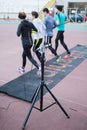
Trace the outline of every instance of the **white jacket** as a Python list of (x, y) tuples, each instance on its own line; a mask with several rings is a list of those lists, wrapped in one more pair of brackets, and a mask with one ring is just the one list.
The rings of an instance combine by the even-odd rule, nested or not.
[(35, 39), (39, 39), (44, 37), (45, 33), (46, 27), (42, 21), (38, 18), (35, 18), (32, 22), (37, 29), (39, 31), (37, 33), (33, 33), (33, 38)]

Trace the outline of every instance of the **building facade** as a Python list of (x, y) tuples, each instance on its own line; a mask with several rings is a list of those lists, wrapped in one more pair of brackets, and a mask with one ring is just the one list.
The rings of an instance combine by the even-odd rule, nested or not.
[(65, 14), (69, 15), (71, 13), (81, 13), (87, 16), (87, 0), (56, 0), (56, 4), (60, 5), (64, 5), (64, 10)]

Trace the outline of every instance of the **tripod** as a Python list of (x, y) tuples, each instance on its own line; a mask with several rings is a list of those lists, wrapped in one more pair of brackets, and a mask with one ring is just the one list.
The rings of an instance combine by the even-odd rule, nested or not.
[[(44, 78), (44, 62), (45, 52), (45, 48), (43, 44), (42, 51), (41, 65), (41, 85), (39, 87), (38, 86), (36, 91), (34, 97), (32, 101), (32, 103), (30, 107), (29, 111), (23, 124), (22, 129), (24, 130), (29, 117), (30, 117), (30, 115), (32, 111), (33, 108), (35, 108), (42, 112), (43, 111), (50, 107), (56, 103), (61, 109), (63, 111), (67, 118), (71, 118), (69, 116), (62, 106), (53, 94), (49, 89), (45, 83)], [(43, 98), (44, 86), (46, 89), (50, 94), (55, 101), (56, 102), (50, 105), (44, 109), (43, 108)], [(40, 92), (40, 108), (38, 108), (34, 107), (34, 105), (36, 101), (37, 97)]]

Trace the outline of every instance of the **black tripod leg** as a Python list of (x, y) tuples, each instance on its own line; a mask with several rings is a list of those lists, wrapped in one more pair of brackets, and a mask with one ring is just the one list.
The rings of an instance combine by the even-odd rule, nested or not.
[(34, 106), (36, 100), (41, 87), (40, 85), (39, 87), (38, 87), (33, 100), (32, 99), (32, 103), (28, 113), (24, 122), (22, 128), (24, 130), (29, 117)]
[(44, 87), (44, 82), (42, 80), (41, 84), (41, 88), (40, 97), (40, 110), (42, 113), (43, 109), (43, 99)]
[(53, 94), (46, 85), (47, 84), (44, 85), (53, 98), (59, 106), (64, 113), (67, 117), (67, 118), (71, 118), (69, 116), (62, 106)]

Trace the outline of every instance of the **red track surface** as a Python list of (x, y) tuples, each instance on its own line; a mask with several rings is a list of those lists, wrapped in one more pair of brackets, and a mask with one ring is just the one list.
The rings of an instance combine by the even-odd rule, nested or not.
[[(26, 126), (26, 130), (87, 130), (87, 59), (86, 59), (75, 69), (59, 83), (51, 90), (58, 99), (65, 109), (70, 116), (70, 119), (67, 119), (64, 114), (57, 105), (55, 105), (51, 107), (47, 110), (43, 112), (40, 112), (34, 109), (33, 110), (29, 119)], [(22, 50), (20, 38), (17, 38), (16, 33), (17, 26), (16, 24), (12, 25), (1, 24), (0, 27), (0, 85), (2, 85), (7, 82), (12, 80), (21, 75), (16, 71), (17, 67), (21, 66), (21, 56)], [(8, 96), (4, 94), (0, 93), (0, 130), (21, 130), (22, 125), (25, 118), (28, 112), (30, 104), (21, 100), (16, 99)], [(65, 41), (67, 44), (69, 48), (71, 48), (78, 44), (85, 45), (87, 45), (87, 31), (83, 30), (81, 31), (77, 30), (71, 31), (73, 30), (67, 30), (65, 33)], [(48, 92), (44, 97), (44, 106), (48, 105), (53, 99), (49, 96)], [(47, 60), (52, 58), (53, 57), (54, 57), (48, 49), (46, 54), (47, 56)], [(26, 68), (26, 72), (30, 70), (31, 68), (31, 64), (28, 60)], [(63, 53), (65, 51), (60, 44), (59, 49), (59, 54)], [(54, 34), (53, 43), (54, 41), (55, 36)], [(56, 31), (53, 33), (56, 34)]]

